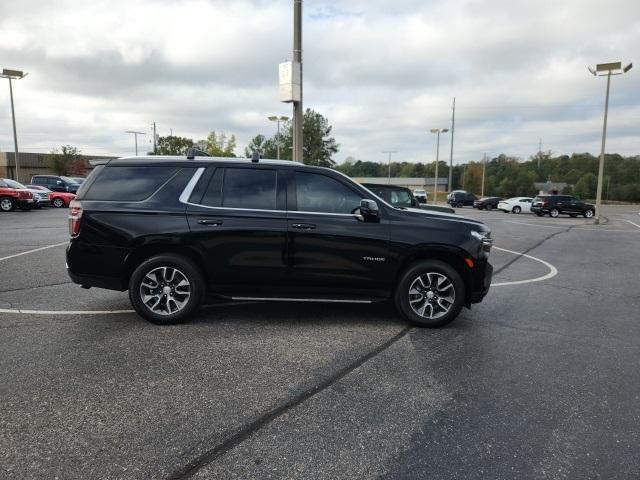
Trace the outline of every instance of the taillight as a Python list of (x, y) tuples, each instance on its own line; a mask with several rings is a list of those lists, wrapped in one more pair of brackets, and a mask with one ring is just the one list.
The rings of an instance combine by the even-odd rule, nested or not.
[(69, 217), (69, 232), (72, 238), (78, 235), (80, 231), (82, 214), (82, 207), (80, 201), (72, 200), (69, 206), (70, 210)]

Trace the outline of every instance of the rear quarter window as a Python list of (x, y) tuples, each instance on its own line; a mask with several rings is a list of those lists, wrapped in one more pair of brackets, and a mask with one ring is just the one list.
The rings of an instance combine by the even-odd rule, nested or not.
[(141, 201), (147, 199), (175, 174), (179, 169), (175, 167), (127, 166), (108, 166), (95, 173), (96, 177), (93, 182), (86, 181), (87, 186), (85, 191), (81, 188), (81, 200), (114, 201)]

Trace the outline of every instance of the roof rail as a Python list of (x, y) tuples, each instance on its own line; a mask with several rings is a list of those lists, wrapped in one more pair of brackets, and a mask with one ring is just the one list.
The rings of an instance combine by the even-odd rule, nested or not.
[(203, 157), (201, 156), (207, 157), (211, 157), (208, 153), (198, 149), (194, 148), (188, 148), (186, 152), (186, 155), (187, 159), (193, 160), (196, 156)]

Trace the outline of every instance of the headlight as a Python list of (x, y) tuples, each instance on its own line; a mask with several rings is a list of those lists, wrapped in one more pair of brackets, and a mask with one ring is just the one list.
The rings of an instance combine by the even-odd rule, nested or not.
[(473, 230), (471, 232), (472, 236), (481, 242), (483, 251), (484, 251), (488, 254), (490, 251), (493, 241), (491, 237), (491, 231), (481, 232)]

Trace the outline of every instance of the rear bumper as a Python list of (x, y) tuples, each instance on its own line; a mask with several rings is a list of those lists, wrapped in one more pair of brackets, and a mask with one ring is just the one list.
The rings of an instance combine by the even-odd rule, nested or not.
[(81, 242), (76, 239), (71, 239), (66, 251), (66, 258), (67, 272), (70, 278), (75, 283), (87, 287), (96, 287), (120, 291), (126, 290), (125, 260), (128, 253), (127, 249), (90, 245)]

